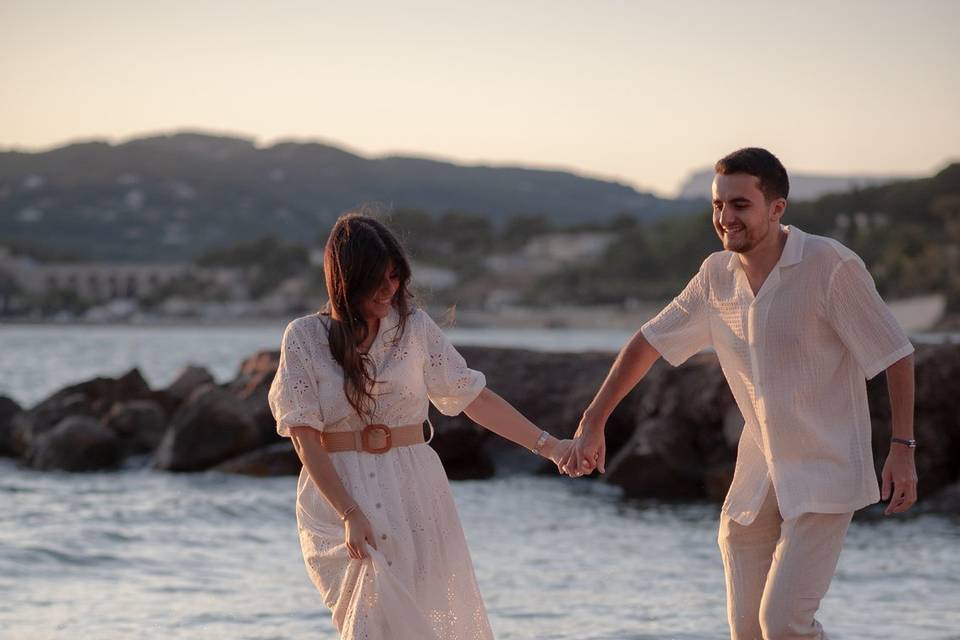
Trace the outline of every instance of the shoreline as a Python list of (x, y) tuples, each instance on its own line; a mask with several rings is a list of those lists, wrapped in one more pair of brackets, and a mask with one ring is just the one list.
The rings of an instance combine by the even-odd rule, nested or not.
[[(670, 301), (636, 301), (625, 305), (558, 305), (546, 307), (505, 306), (495, 310), (449, 307), (427, 307), (428, 312), (445, 328), (471, 329), (513, 329), (638, 330), (643, 323), (657, 314)], [(0, 326), (49, 326), (68, 327), (103, 326), (162, 327), (220, 326), (233, 327), (258, 326), (274, 326), (316, 311), (309, 308), (281, 315), (208, 318), (204, 317), (143, 316), (127, 319), (96, 320), (44, 318), (0, 318)], [(945, 299), (940, 293), (888, 301), (890, 311), (908, 334), (921, 334), (954, 333), (960, 330), (960, 316), (946, 313)], [(451, 308), (453, 321), (448, 324), (442, 321), (450, 315)]]

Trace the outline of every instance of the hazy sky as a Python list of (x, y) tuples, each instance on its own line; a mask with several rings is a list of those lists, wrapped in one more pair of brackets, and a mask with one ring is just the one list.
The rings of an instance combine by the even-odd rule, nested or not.
[(321, 139), (367, 155), (402, 152), (476, 162), (568, 167), (585, 174), (619, 178), (641, 188), (671, 195), (690, 169), (706, 166), (728, 151), (747, 144), (770, 147), (792, 171), (929, 173), (960, 153), (960, 1), (781, 2), (597, 1), (360, 2), (208, 0), (122, 1), (0, 0), (0, 147), (36, 149), (94, 137), (118, 140), (144, 133), (186, 128), (241, 133), (267, 144), (279, 138)]

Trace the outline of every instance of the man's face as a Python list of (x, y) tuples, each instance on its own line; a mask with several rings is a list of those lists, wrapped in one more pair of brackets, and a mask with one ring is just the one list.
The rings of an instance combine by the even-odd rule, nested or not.
[(726, 250), (741, 253), (749, 252), (765, 240), (772, 228), (776, 229), (785, 206), (785, 199), (779, 198), (768, 204), (759, 186), (759, 178), (746, 174), (737, 174), (725, 175), (717, 174), (714, 179), (712, 190), (714, 227)]

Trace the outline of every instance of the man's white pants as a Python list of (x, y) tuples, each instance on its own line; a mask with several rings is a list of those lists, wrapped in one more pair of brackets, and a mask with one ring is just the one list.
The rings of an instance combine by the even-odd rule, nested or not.
[(835, 514), (808, 513), (784, 522), (780, 513), (772, 485), (755, 520), (748, 526), (741, 525), (722, 514), (718, 540), (725, 568), (728, 618), (732, 640), (788, 640), (811, 639), (826, 640), (827, 636), (815, 616), (822, 598), (828, 590), (853, 513)]

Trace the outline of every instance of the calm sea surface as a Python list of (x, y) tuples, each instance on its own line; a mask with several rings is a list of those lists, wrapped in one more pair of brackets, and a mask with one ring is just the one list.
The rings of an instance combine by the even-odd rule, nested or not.
[[(255, 479), (211, 473), (177, 475), (141, 470), (85, 474), (38, 473), (17, 469), (11, 460), (0, 460), (0, 639), (87, 638), (223, 638), (238, 639), (335, 638), (328, 614), (305, 574), (296, 536), (293, 478)], [(455, 483), (453, 487), (493, 626), (499, 639), (716, 639), (726, 637), (722, 568), (716, 546), (717, 506), (627, 502), (609, 487), (591, 481), (515, 476), (485, 481)], [(852, 524), (835, 580), (820, 612), (833, 639), (958, 640), (960, 631), (960, 517), (922, 515), (900, 519), (862, 518)], [(208, 367), (220, 381), (230, 378), (243, 357), (260, 348), (277, 348), (283, 325), (218, 328), (0, 326), (0, 392), (30, 405), (62, 386), (97, 374), (115, 375), (137, 365), (153, 386), (165, 386), (188, 361)], [(618, 348), (628, 336), (623, 332), (451, 330), (456, 342), (571, 350)]]

